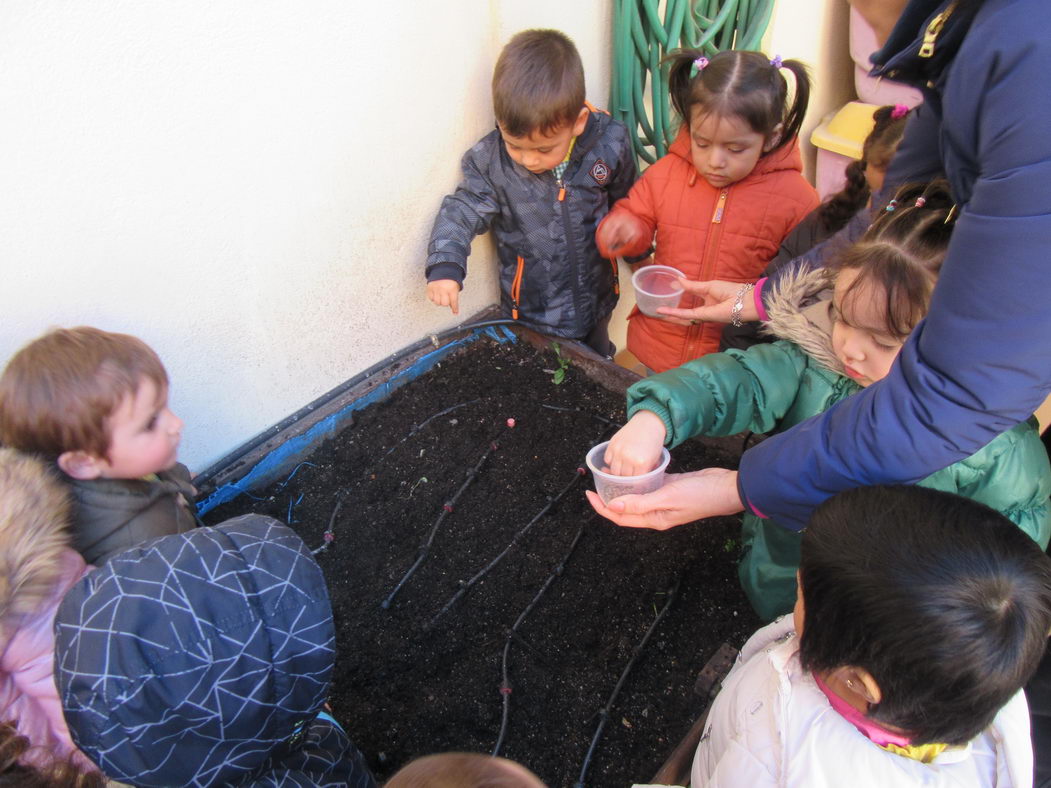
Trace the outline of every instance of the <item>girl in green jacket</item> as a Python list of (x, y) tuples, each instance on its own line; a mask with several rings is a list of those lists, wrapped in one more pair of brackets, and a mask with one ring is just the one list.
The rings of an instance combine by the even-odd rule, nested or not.
[[(663, 444), (673, 447), (693, 436), (730, 435), (748, 430), (758, 433), (783, 432), (886, 376), (905, 340), (923, 319), (949, 240), (956, 211), (946, 182), (938, 181), (926, 186), (904, 186), (857, 244), (844, 251), (834, 266), (818, 271), (805, 271), (780, 281), (776, 296), (768, 305), (767, 331), (779, 339), (772, 344), (710, 355), (634, 384), (627, 394), (629, 423), (612, 438), (604, 460), (611, 473), (630, 476), (654, 468)], [(959, 494), (998, 509), (1045, 549), (1051, 536), (1051, 468), (1033, 417), (996, 437), (974, 455), (916, 482), (923, 486)], [(744, 554), (738, 569), (742, 584), (758, 614), (768, 621), (793, 609), (800, 534), (749, 512), (743, 519)], [(903, 451), (923, 452), (922, 444), (902, 447)], [(875, 435), (856, 435), (858, 443), (876, 439)], [(602, 514), (602, 502), (589, 493), (593, 505)]]

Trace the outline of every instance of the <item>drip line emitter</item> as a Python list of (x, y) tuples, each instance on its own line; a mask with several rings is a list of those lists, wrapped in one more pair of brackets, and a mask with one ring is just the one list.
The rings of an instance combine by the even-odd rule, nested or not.
[[(510, 724), (512, 685), (510, 679), (510, 656), (512, 643), (518, 644), (544, 666), (550, 668), (542, 653), (519, 633), (519, 629), (549, 589), (561, 576), (584, 535), (586, 524), (581, 524), (559, 564), (553, 569), (511, 627), (506, 630), (501, 662), (501, 682), (498, 689), (502, 705), (501, 726), (491, 754), (497, 756), (503, 747)], [(508, 418), (487, 442), (478, 459), (466, 472), (463, 482), (442, 505), (412, 564), (381, 604), (382, 609), (390, 609), (395, 598), (427, 558), (442, 524), (453, 515), (460, 499), (478, 477), (488, 460), (500, 447), (500, 439), (516, 425), (515, 418)], [(469, 579), (459, 581), (459, 587), (453, 595), (422, 628), (427, 632), (478, 583), (486, 577), (527, 536), (530, 531), (587, 474), (583, 466), (574, 470), (573, 478), (515, 533), (504, 549)], [(618, 696), (640, 655), (676, 600), (681, 582), (681, 576), (667, 593), (666, 602), (631, 653), (630, 657), (604, 706), (597, 711), (598, 722), (574, 788), (584, 788), (586, 776)], [(430, 422), (480, 400), (476, 399), (452, 406), (432, 415), (414, 427), (382, 455), (377, 462), (382, 462), (398, 447), (417, 434)], [(323, 535), (323, 543), (311, 552), (316, 554), (325, 551), (335, 540), (335, 525), (346, 495), (342, 493), (337, 500)], [(605, 417), (577, 408), (543, 405), (545, 409), (587, 415), (603, 424), (603, 437), (621, 425)], [(284, 483), (288, 483), (302, 465), (312, 463), (300, 463)], [(302, 494), (290, 508), (302, 500)], [(375, 470), (374, 464), (365, 475)]]

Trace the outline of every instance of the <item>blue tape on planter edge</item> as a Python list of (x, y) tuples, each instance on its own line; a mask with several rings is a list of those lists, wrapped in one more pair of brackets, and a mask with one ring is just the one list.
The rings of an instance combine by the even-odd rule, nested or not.
[(372, 391), (318, 422), (308, 431), (287, 441), (270, 452), (238, 481), (220, 486), (207, 498), (197, 504), (197, 515), (203, 515), (212, 509), (268, 482), (277, 469), (293, 463), (309, 454), (319, 442), (336, 434), (340, 425), (354, 412), (386, 398), (395, 390), (418, 377), (432, 368), (456, 348), (473, 342), (485, 335), (500, 343), (517, 341), (517, 335), (505, 326), (491, 326), (483, 329), (477, 329), (467, 336), (449, 343), (421, 357), (415, 362)]

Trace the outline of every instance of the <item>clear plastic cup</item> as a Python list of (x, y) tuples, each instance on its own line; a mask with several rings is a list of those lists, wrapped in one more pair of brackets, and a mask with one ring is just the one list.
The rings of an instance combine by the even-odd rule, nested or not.
[(594, 446), (587, 454), (586, 463), (594, 477), (596, 490), (605, 504), (619, 496), (630, 494), (643, 494), (655, 491), (663, 485), (665, 472), (670, 460), (670, 454), (666, 448), (662, 448), (661, 459), (657, 467), (645, 474), (632, 476), (617, 476), (604, 471), (604, 455), (609, 442), (607, 441)]
[(632, 280), (635, 292), (636, 303), (642, 313), (651, 316), (658, 316), (657, 307), (677, 307), (684, 291), (679, 280), (684, 276), (677, 268), (661, 265), (650, 265), (639, 268), (633, 275)]

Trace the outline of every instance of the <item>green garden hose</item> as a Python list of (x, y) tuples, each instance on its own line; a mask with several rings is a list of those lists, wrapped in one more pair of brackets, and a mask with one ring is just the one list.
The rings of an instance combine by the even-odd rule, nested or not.
[(610, 107), (611, 114), (628, 127), (637, 158), (649, 163), (664, 155), (678, 130), (678, 122), (673, 117), (668, 95), (668, 66), (660, 64), (666, 54), (678, 48), (701, 49), (710, 56), (725, 49), (757, 50), (773, 11), (774, 0), (614, 0), (614, 27), (613, 36), (614, 62)]

